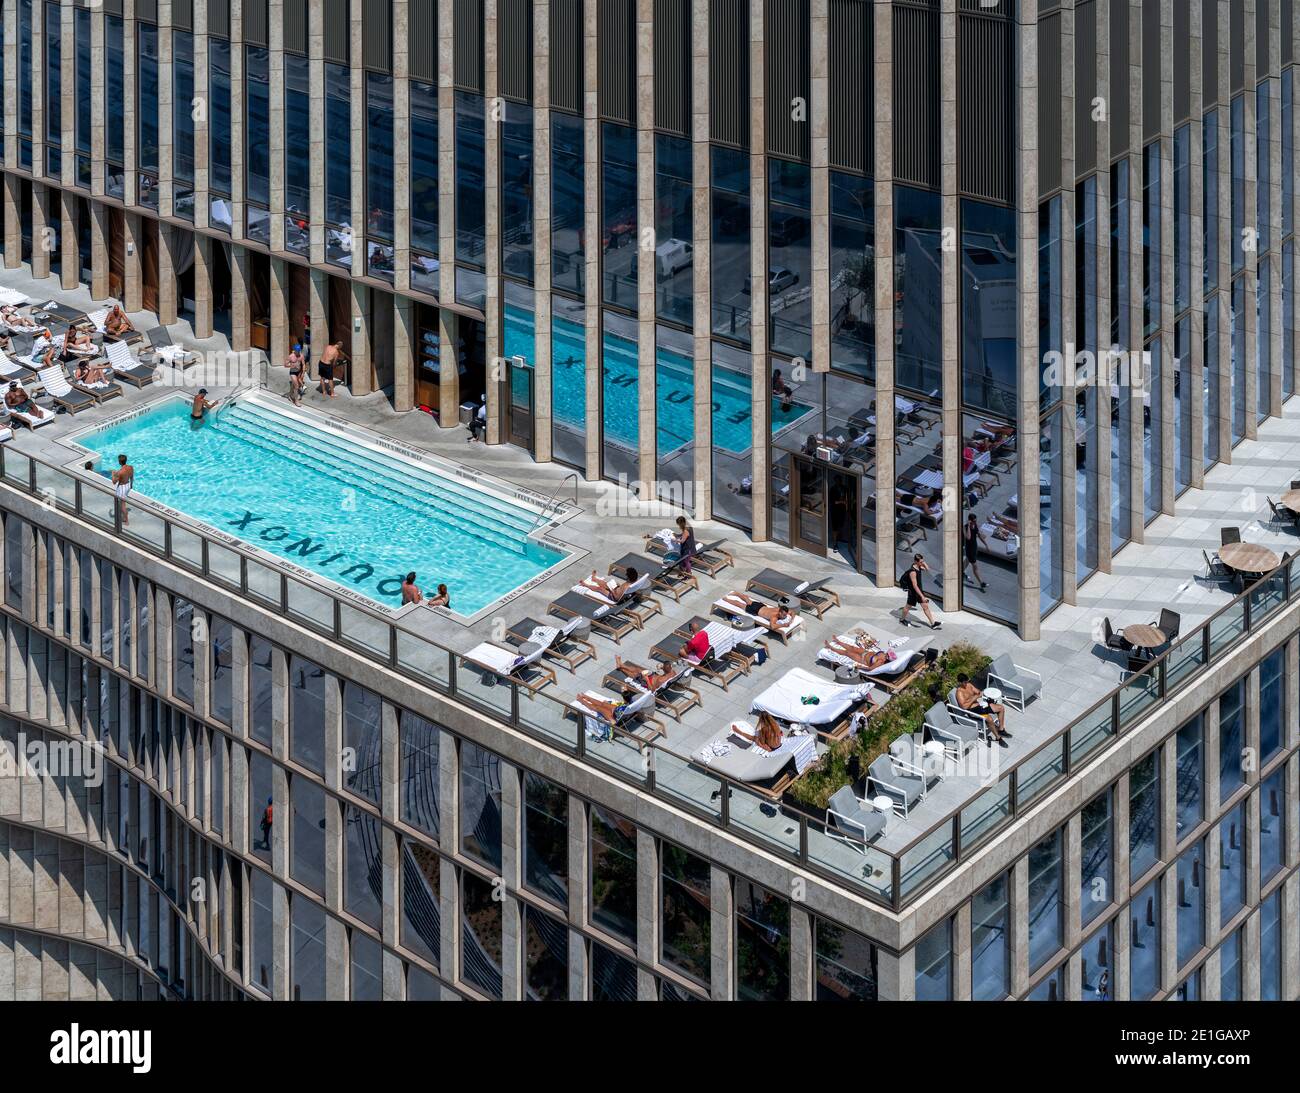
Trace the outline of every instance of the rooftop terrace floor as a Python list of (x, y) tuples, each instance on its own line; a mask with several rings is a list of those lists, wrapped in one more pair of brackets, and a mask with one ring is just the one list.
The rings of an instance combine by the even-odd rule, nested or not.
[[(769, 641), (769, 662), (736, 679), (726, 691), (705, 680), (694, 683), (703, 701), (677, 721), (660, 713), (668, 732), (657, 744), (683, 760), (695, 759), (705, 744), (725, 734), (731, 721), (748, 717), (752, 699), (794, 666), (830, 678), (830, 669), (815, 663), (825, 639), (860, 626), (883, 642), (901, 638), (908, 649), (943, 648), (965, 640), (993, 657), (1005, 652), (1043, 677), (1042, 696), (1023, 712), (1008, 710), (1009, 749), (992, 748), (993, 777), (1060, 730), (1121, 682), (1123, 662), (1100, 648), (1093, 637), (1102, 615), (1109, 615), (1116, 629), (1155, 619), (1163, 607), (1179, 611), (1186, 634), (1233, 598), (1230, 590), (1204, 580), (1203, 551), (1217, 551), (1221, 525), (1239, 525), (1244, 539), (1282, 551), (1295, 549), (1300, 539), (1268, 522), (1266, 496), (1279, 497), (1300, 468), (1300, 401), (1290, 400), (1281, 419), (1262, 423), (1258, 440), (1242, 442), (1232, 453), (1233, 464), (1216, 466), (1206, 476), (1204, 489), (1190, 489), (1179, 498), (1177, 515), (1160, 517), (1145, 529), (1145, 543), (1128, 545), (1115, 556), (1110, 573), (1097, 573), (1078, 590), (1077, 604), (1060, 606), (1043, 621), (1041, 641), (1024, 642), (1012, 629), (968, 613), (940, 614), (942, 630), (900, 624), (903, 591), (878, 588), (836, 561), (817, 558), (774, 543), (754, 543), (734, 528), (705, 521), (694, 524), (699, 542), (724, 539), (737, 564), (712, 578), (699, 571), (699, 590), (685, 593), (679, 603), (657, 595), (664, 611), (617, 645), (598, 634), (590, 638), (598, 654), (572, 671), (556, 665), (557, 682), (545, 692), (565, 702), (583, 690), (599, 689), (616, 656), (649, 665), (649, 647), (694, 615), (707, 615), (714, 600), (769, 565), (811, 581), (828, 576), (843, 602), (820, 619), (804, 611), (804, 640)], [(595, 568), (604, 574), (610, 561), (644, 547), (642, 535), (672, 524), (672, 512), (638, 516), (626, 493), (612, 484), (578, 481), (576, 513), (553, 529), (555, 537), (585, 550), (557, 573), (517, 594), (500, 612), (467, 625), (431, 608), (407, 611), (397, 624), (458, 651), (501, 637), (502, 629), (528, 616), (548, 622), (547, 605)], [(442, 430), (424, 412), (395, 413), (383, 392), (356, 399), (343, 389), (330, 401), (308, 386), (307, 412), (331, 415), (543, 496), (557, 492), (572, 499), (571, 471), (558, 464), (536, 464), (521, 449), (468, 443), (464, 427)], [(18, 431), (9, 445), (62, 466), (80, 453), (65, 443), (70, 433), (176, 390), (157, 383), (141, 392), (129, 387), (124, 397), (32, 433)], [(906, 820), (894, 818), (875, 846), (894, 853), (975, 797), (988, 781), (954, 773), (934, 787)], [(751, 823), (757, 835), (783, 844), (799, 838), (796, 822), (747, 795), (732, 806), (732, 823)], [(57, 299), (88, 311), (86, 291), (62, 292), (51, 279), (37, 284), (17, 271), (5, 271), (0, 282), (40, 300)], [(671, 772), (658, 765), (658, 781), (697, 801), (716, 784), (685, 762)], [(201, 351), (227, 348), (222, 337), (197, 342), (184, 322), (171, 327), (178, 340)], [(607, 749), (611, 762), (638, 763), (633, 749), (588, 741), (588, 751)], [(282, 396), (287, 389), (287, 372), (272, 364), (269, 390)], [(856, 869), (852, 850), (845, 848), (844, 868)], [(435, 559), (431, 559), (426, 586), (437, 581)], [(151, 325), (154, 317), (139, 315), (137, 326)], [(137, 493), (148, 496), (148, 483), (140, 481)]]

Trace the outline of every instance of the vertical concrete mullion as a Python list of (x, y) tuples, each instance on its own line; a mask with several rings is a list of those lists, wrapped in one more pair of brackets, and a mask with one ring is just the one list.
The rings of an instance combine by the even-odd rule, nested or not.
[(1160, 207), (1162, 224), (1160, 265), (1161, 273), (1160, 329), (1162, 366), (1160, 392), (1152, 391), (1152, 399), (1161, 399), (1161, 499), (1160, 512), (1173, 514), (1176, 496), (1176, 466), (1178, 457), (1174, 387), (1175, 355), (1174, 246), (1176, 231), (1173, 176), (1173, 59), (1174, 53), (1172, 0), (1161, 0), (1160, 28), (1161, 38), (1161, 118), (1159, 143), (1161, 167)]
[(830, 309), (831, 305), (830, 235), (829, 98), (830, 88), (829, 65), (829, 0), (810, 0), (809, 97), (807, 121), (811, 128), (809, 142), (811, 194), (811, 372), (817, 373), (829, 372), (831, 357)]
[[(2, 7), (4, 76), (3, 83), (4, 100), (0, 107), (4, 114), (3, 159), (5, 168), (12, 171), (18, 168), (18, 130), (19, 126), (18, 93), (18, 35), (17, 4), (8, 0), (4, 0)], [(9, 251), (9, 245), (7, 237), (5, 250), (7, 258)], [(95, 21), (102, 26), (102, 17)]]
[[(942, 0), (939, 15), (940, 172), (942, 237), (955, 243), (943, 246), (941, 256), (941, 310), (940, 327), (942, 443), (942, 479), (949, 485), (962, 482), (961, 366), (959, 321), (960, 271), (960, 213), (957, 136), (957, 30), (957, 0)], [(964, 580), (961, 552), (961, 520), (953, 517), (941, 523), (943, 588), (942, 599), (944, 611), (958, 611), (961, 605)], [(943, 510), (957, 515), (962, 509), (964, 492), (959, 486), (944, 491)], [(877, 395), (877, 422), (897, 417), (880, 409), (890, 404)], [(876, 484), (892, 487), (894, 483), (879, 476)], [(894, 511), (892, 507), (877, 506), (877, 514)], [(877, 453), (884, 451), (884, 444), (877, 443)], [(892, 325), (880, 329), (893, 330)]]
[(551, 292), (552, 253), (550, 80), (551, 73), (550, 0), (535, 0), (532, 7), (533, 29), (533, 139), (534, 355), (533, 360), (534, 392), (534, 457), (539, 463), (552, 460), (552, 389)]
[[(75, 10), (68, 0), (62, 0), (60, 15), (61, 50), (60, 55), (60, 97), (61, 145), (63, 153), (61, 160), (61, 185), (66, 188), (75, 187), (77, 179), (76, 158), (76, 118), (77, 108)], [(66, 282), (67, 277), (66, 242), (65, 243), (63, 279), (65, 288), (72, 289), (77, 288), (77, 279), (69, 287)], [(76, 253), (76, 229), (72, 233), (73, 254)]]
[[(158, 0), (157, 8), (158, 78), (158, 175), (157, 184), (159, 217), (164, 218), (174, 215), (175, 187), (173, 165), (174, 141), (174, 113), (179, 107), (174, 101), (172, 2), (168, 0)], [(159, 278), (160, 312), (162, 308), (163, 287), (162, 252), (164, 248), (161, 237), (164, 233), (160, 222), (160, 261)]]
[[(1114, 305), (1111, 299), (1111, 221), (1110, 144), (1112, 67), (1110, 63), (1110, 0), (1095, 0), (1097, 55), (1095, 61), (1097, 103), (1090, 104), (1089, 116), (1096, 131), (1096, 199), (1095, 220), (1097, 293), (1096, 331), (1093, 339), (1099, 369), (1112, 342), (1111, 324)], [(1095, 520), (1097, 570), (1110, 573), (1112, 565), (1112, 497), (1114, 486), (1111, 433), (1111, 403), (1108, 383), (1098, 380), (1095, 369), (1094, 382), (1097, 389), (1093, 397), (1093, 430), (1089, 437), (1089, 467), (1094, 476), (1089, 501), (1091, 518)]]
[(1190, 218), (1189, 289), (1190, 313), (1189, 317), (1190, 391), (1184, 391), (1182, 397), (1194, 399), (1188, 416), (1190, 435), (1187, 441), (1191, 449), (1189, 484), (1199, 489), (1204, 487), (1204, 437), (1208, 422), (1204, 420), (1202, 392), (1204, 383), (1204, 327), (1205, 287), (1203, 274), (1205, 259), (1205, 192), (1203, 131), (1204, 91), (1202, 84), (1203, 65), (1196, 63), (1203, 55), (1203, 32), (1204, 0), (1189, 0), (1190, 53), (1191, 59), (1190, 99), (1189, 214)]
[[(138, 120), (137, 115), (138, 93), (138, 52), (135, 13), (136, 0), (123, 0), (123, 87), (124, 109), (123, 154), (123, 204), (129, 208), (136, 204), (138, 197)], [(139, 310), (139, 304), (133, 309), (124, 303), (125, 311)], [(242, 0), (232, 0), (237, 4)]]
[(1219, 187), (1217, 239), (1218, 259), (1218, 423), (1218, 448), (1220, 462), (1232, 462), (1232, 346), (1229, 325), (1231, 310), (1231, 277), (1233, 247), (1240, 244), (1231, 235), (1231, 208), (1232, 196), (1231, 157), (1230, 12), (1227, 4), (1214, 0), (1216, 6), (1218, 54), (1216, 71), (1218, 112), (1217, 156), (1217, 182)]
[(637, 969), (637, 998), (642, 1001), (656, 1001), (656, 977), (642, 965), (653, 966), (656, 962), (660, 923), (658, 844), (654, 834), (638, 826), (636, 832), (636, 949), (639, 962)]
[[(270, 210), (270, 250), (281, 253), (285, 252), (286, 165), (288, 152), (285, 119), (285, 66), (283, 42), (283, 0), (268, 0), (268, 39), (269, 127), (270, 146), (268, 202)], [(354, 69), (353, 148), (357, 148), (355, 87), (359, 70)], [(288, 348), (282, 354), (272, 354), (273, 361), (283, 360)], [(297, 326), (297, 316), (290, 322), (290, 330)], [(356, 203), (355, 193), (353, 210), (365, 207)]]
[(697, 519), (710, 519), (713, 513), (712, 378), (712, 299), (710, 271), (712, 267), (711, 234), (712, 229), (711, 192), (710, 5), (708, 0), (691, 0), (691, 102), (692, 180), (693, 312), (693, 368), (695, 460), (694, 512)]
[(657, 246), (655, 204), (656, 177), (653, 0), (635, 0), (636, 175), (637, 265), (638, 419), (638, 476), (644, 485), (639, 493), (650, 500), (658, 495), (656, 387), (656, 304)]
[(811, 1001), (815, 999), (816, 984), (814, 966), (813, 916), (797, 903), (790, 906), (789, 932), (790, 948), (790, 1002)]
[[(191, 110), (194, 121), (194, 223), (197, 229), (209, 226), (210, 200), (210, 143), (211, 105), (208, 22), (208, 0), (194, 0), (192, 9), (194, 85), (193, 94), (202, 108), (194, 111), (192, 104), (180, 104), (178, 108)], [(195, 299), (196, 318), (195, 327), (205, 325), (210, 335), (212, 303), (210, 292), (205, 300), (200, 301), (198, 287), (196, 282)], [(232, 87), (232, 114), (234, 98)]]
[[(231, 128), (231, 237), (236, 240), (244, 238), (246, 221), (245, 176), (246, 141), (244, 110), (235, 107), (237, 90), (245, 87), (245, 49), (243, 41), (243, 0), (230, 0), (230, 69), (232, 93)], [(242, 247), (235, 247), (232, 265), (232, 279), (236, 281), (232, 293), (232, 331), (235, 349), (242, 350), (249, 347), (249, 332), (241, 341), (238, 336), (242, 327), (247, 331), (247, 294), (245, 282), (241, 304), (240, 287), (234, 268), (239, 262), (239, 256), (248, 254)]]
[[(46, 163), (45, 140), (45, 61), (44, 9), (43, 3), (33, 0), (31, 15), (31, 70), (30, 75), (32, 122), (32, 155), (31, 172), (36, 177), (43, 176)], [(33, 235), (33, 260), (35, 257), (35, 239)], [(33, 186), (33, 205), (36, 203)]]
[(771, 472), (773, 449), (771, 434), (771, 362), (769, 344), (768, 216), (767, 146), (766, 120), (769, 107), (765, 92), (768, 61), (765, 34), (765, 0), (749, 0), (749, 47), (751, 235), (751, 321), (752, 371), (751, 399), (753, 467), (752, 474), (752, 539), (766, 542), (771, 536)]
[[(444, 305), (455, 301), (455, 248), (456, 240), (454, 38), (454, 18), (453, 3), (437, 4), (438, 34), (438, 112), (439, 257), (439, 298)], [(456, 314), (444, 306), (439, 313), (440, 373), (440, 397), (438, 423), (442, 429), (458, 425), (459, 386), (458, 369), (458, 324)]]
[[(65, 291), (74, 291), (80, 285), (80, 259), (78, 229), (77, 197), (75, 192), (55, 191), (58, 204), (59, 232), (59, 242), (61, 257), (60, 284)], [(65, 152), (65, 160), (70, 158)]]
[[(1016, 94), (1021, 120), (1017, 127), (1017, 249), (1017, 281), (1020, 358), (1019, 397), (1020, 449), (1018, 488), (1022, 514), (1039, 512), (1039, 396), (1038, 215), (1038, 139), (1037, 134), (1038, 76), (1036, 0), (1026, 0), (1021, 6), (1021, 21), (1014, 26), (1015, 44)], [(1035, 519), (1029, 527), (1022, 521), (1022, 543), (1019, 565), (1019, 633), (1026, 640), (1037, 640), (1040, 630), (1040, 566), (1041, 536)], [(878, 504), (878, 512), (892, 512), (893, 496)], [(890, 404), (880, 393), (878, 407)], [(878, 452), (885, 450), (883, 434), (878, 444)], [(879, 554), (882, 559), (893, 556), (892, 552)]]
[[(1244, 124), (1244, 171), (1243, 232), (1254, 233), (1258, 223), (1257, 185), (1258, 181), (1256, 140), (1257, 136), (1255, 40), (1253, 31), (1255, 24), (1255, 0), (1245, 0), (1245, 88), (1242, 93)], [(1239, 320), (1243, 327), (1245, 438), (1254, 440), (1258, 435), (1257, 407), (1258, 397), (1257, 342), (1258, 335), (1256, 310), (1259, 262), (1258, 237), (1254, 236), (1256, 245), (1245, 250), (1244, 291), (1244, 308)], [(1233, 246), (1242, 247), (1243, 240), (1233, 240)]]
[[(1009, 906), (1010, 992), (1012, 997), (1021, 997), (1028, 988), (1030, 973), (1028, 935), (1029, 928), (1028, 909), (1028, 860), (1026, 855), (1017, 860), (1010, 869), (1009, 884)], [(1027, 28), (1036, 35), (1036, 26), (1031, 22)]]
[[(324, 11), (319, 11), (308, 22), (309, 107), (310, 117), (308, 143), (311, 163), (319, 165), (318, 169), (312, 171), (309, 186), (309, 260), (314, 267), (326, 264), (326, 168), (329, 152), (326, 142), (326, 107), (324, 39)], [(394, 34), (394, 50), (406, 51), (405, 33), (399, 38)], [(316, 343), (313, 330), (313, 344), (317, 353), (323, 352), (324, 343)], [(398, 0), (398, 6), (405, 10), (404, 0)]]
[(50, 208), (51, 190), (44, 184), (34, 180), (31, 184), (31, 276), (39, 280), (50, 276), (51, 268), (50, 255), (55, 244), (54, 235), (55, 230), (51, 225), (51, 212)]
[(1269, 364), (1269, 415), (1280, 418), (1282, 410), (1282, 369), (1287, 366), (1283, 360), (1282, 265), (1282, 156), (1280, 133), (1282, 123), (1281, 104), (1281, 4), (1269, 4), (1269, 72), (1279, 74), (1269, 79), (1268, 88), (1270, 119), (1268, 156), (1270, 165), (1270, 278), (1268, 299), (1270, 344), (1266, 348)]
[[(393, 28), (392, 39), (393, 113), (394, 138), (393, 153), (394, 195), (394, 287), (399, 292), (409, 291), (411, 262), (410, 252), (411, 178), (410, 134), (409, 31), (409, 0), (394, 0), (392, 7)], [(400, 383), (395, 376), (395, 398), (403, 386), (410, 387), (412, 381), (405, 377)]]
[[(1068, 364), (1062, 371), (1060, 444), (1056, 456), (1061, 468), (1061, 491), (1064, 498), (1077, 499), (1077, 442), (1078, 438), (1077, 389), (1072, 365), (1081, 339), (1077, 326), (1077, 294), (1084, 289), (1077, 284), (1077, 231), (1078, 197), (1076, 187), (1077, 140), (1075, 103), (1077, 84), (1074, 62), (1075, 13), (1072, 6), (1063, 6), (1061, 13), (1061, 43), (1062, 103), (1050, 107), (1060, 110), (1061, 146), (1061, 278), (1062, 346), (1039, 346), (1039, 362), (1042, 369), (1046, 352), (1057, 350)], [(1062, 601), (1067, 604), (1076, 603), (1078, 574), (1078, 522), (1087, 520), (1087, 514), (1077, 512), (1077, 504), (1061, 504), (1059, 529), (1061, 566)]]
[(580, 929), (587, 924), (589, 893), (585, 879), (589, 874), (589, 848), (587, 808), (581, 798), (571, 795), (568, 799), (568, 847), (569, 873), (571, 877), (583, 878), (582, 883), (571, 885), (568, 922), (574, 928), (569, 931), (569, 998), (574, 1001), (583, 1000), (587, 995), (587, 949)]
[(484, 108), (484, 166), (485, 242), (484, 261), (485, 275), (485, 357), (487, 364), (486, 389), (486, 443), (493, 444), (503, 443), (507, 438), (509, 364), (504, 359), (504, 288), (501, 273), (501, 134), (505, 104), (499, 93), (498, 50), (499, 21), (497, 0), (483, 0)]
[[(1293, 266), (1292, 296), (1293, 345), (1300, 344), (1300, 277), (1295, 276)], [(1297, 96), (1300, 83), (1293, 78), (1292, 84), (1291, 135), (1292, 148), (1300, 147), (1300, 111), (1297, 107)], [(1293, 233), (1300, 227), (1300, 186), (1292, 186), (1290, 215)], [(1300, 41), (1300, 5), (1292, 4), (1292, 41)], [(1296, 361), (1292, 359), (1282, 359), (1282, 368), (1290, 371), (1291, 390), (1296, 392)], [(1278, 113), (1280, 125), (1282, 113), (1280, 108)], [(1292, 261), (1300, 260), (1300, 253)]]
[[(1145, 344), (1143, 298), (1145, 262), (1143, 218), (1144, 182), (1143, 160), (1144, 152), (1142, 43), (1142, 3), (1132, 3), (1129, 8), (1129, 169), (1129, 326), (1128, 345), (1120, 347), (1129, 352), (1142, 352)], [(1129, 478), (1128, 503), (1130, 542), (1144, 542), (1145, 517), (1144, 482), (1144, 415), (1140, 390), (1131, 381), (1126, 396), (1130, 405), (1127, 437), (1120, 436), (1120, 444), (1127, 442), (1129, 453)], [(1141, 377), (1144, 387), (1151, 380), (1144, 369)]]
[(710, 936), (711, 942), (710, 969), (711, 999), (721, 1001), (733, 999), (735, 990), (734, 929), (734, 895), (730, 876), (727, 871), (716, 866), (710, 866)]
[(599, 0), (583, 0), (583, 61), (584, 175), (585, 307), (585, 352), (586, 370), (585, 407), (586, 479), (600, 480), (602, 467), (602, 421), (601, 417), (602, 339), (601, 185), (602, 169), (599, 102)]

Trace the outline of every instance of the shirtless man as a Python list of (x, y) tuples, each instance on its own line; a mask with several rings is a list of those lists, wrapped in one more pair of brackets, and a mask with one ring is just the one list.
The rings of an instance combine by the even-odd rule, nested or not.
[(220, 404), (220, 400), (210, 401), (206, 397), (208, 393), (206, 388), (200, 388), (199, 392), (195, 395), (192, 401), (191, 414), (191, 422), (204, 422), (207, 410), (213, 409)]
[(42, 410), (32, 399), (18, 381), (11, 381), (5, 396), (5, 403), (10, 410), (40, 419), (46, 417), (46, 411)]
[(342, 352), (342, 341), (337, 341), (327, 345), (321, 356), (318, 366), (318, 373), (319, 379), (318, 390), (332, 398), (336, 397), (334, 391), (335, 376), (334, 372), (336, 365), (340, 365), (348, 359)]
[(105, 333), (116, 338), (132, 331), (133, 327), (120, 305), (114, 305), (105, 321)]
[(990, 702), (984, 698), (979, 688), (974, 685), (965, 674), (958, 675), (958, 685), (956, 689), (956, 698), (960, 707), (978, 715), (985, 721), (992, 739), (988, 742), (990, 747), (994, 739), (1003, 747), (1008, 747), (1004, 740), (1011, 735), (1005, 731), (1005, 706)]
[(119, 467), (112, 472), (112, 480), (121, 515), (122, 523), (124, 527), (128, 525), (128, 517), (127, 498), (133, 486), (134, 468), (128, 461), (127, 455), (121, 453), (118, 457)]
[(741, 605), (745, 612), (760, 619), (772, 627), (778, 629), (783, 629), (794, 615), (785, 604), (777, 605), (765, 605), (760, 601), (741, 593), (736, 593), (734, 598), (744, 601)]
[(401, 586), (401, 601), (403, 605), (412, 603), (419, 604), (423, 601), (423, 595), (421, 590), (415, 583), (417, 574), (413, 571), (407, 574)]
[(300, 404), (306, 380), (306, 364), (302, 354), (300, 344), (295, 344), (285, 361), (289, 371), (290, 391), (289, 390), (291, 401), (296, 405)]
[(655, 691), (674, 678), (674, 673), (667, 671), (656, 673), (624, 661), (622, 657), (616, 654), (615, 662), (616, 668), (624, 673), (631, 682), (649, 691)]

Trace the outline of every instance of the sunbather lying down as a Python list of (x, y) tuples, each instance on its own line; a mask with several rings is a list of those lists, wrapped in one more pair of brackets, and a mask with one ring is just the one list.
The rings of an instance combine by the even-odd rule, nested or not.
[(637, 571), (633, 568), (629, 568), (627, 572), (627, 581), (620, 581), (612, 576), (601, 578), (594, 569), (589, 577), (580, 582), (583, 586), (614, 602), (618, 602), (628, 595), (638, 579)]
[(676, 679), (681, 673), (669, 670), (658, 672), (647, 670), (638, 665), (623, 660), (620, 655), (616, 655), (615, 660), (616, 668), (625, 674), (630, 682), (648, 691), (654, 692)]
[(587, 692), (578, 693), (575, 700), (577, 703), (608, 722), (616, 723), (624, 718), (628, 713), (633, 712), (637, 701), (644, 697), (629, 685), (621, 689), (621, 701), (602, 698), (593, 693)]
[(723, 600), (742, 611), (763, 621), (770, 627), (778, 629), (787, 629), (798, 616), (785, 605), (767, 605), (744, 592), (734, 591), (724, 596)]
[(881, 667), (898, 658), (894, 650), (880, 649), (874, 639), (862, 631), (857, 631), (852, 634), (832, 637), (826, 641), (825, 647), (828, 651), (848, 658), (861, 668), (871, 670)]

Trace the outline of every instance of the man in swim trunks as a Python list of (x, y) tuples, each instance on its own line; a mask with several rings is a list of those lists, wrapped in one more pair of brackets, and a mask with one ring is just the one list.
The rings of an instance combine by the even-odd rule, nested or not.
[(119, 337), (135, 329), (120, 306), (115, 304), (106, 318), (104, 326), (105, 333), (112, 337)]
[(124, 528), (128, 524), (126, 500), (133, 486), (134, 468), (129, 462), (126, 454), (119, 454), (118, 459), (118, 468), (112, 472), (112, 480), (121, 514), (122, 522)]
[(421, 603), (423, 599), (422, 591), (416, 584), (416, 574), (413, 570), (407, 574), (401, 586), (401, 600), (403, 605), (412, 603), (417, 604)]
[(207, 410), (212, 409), (219, 405), (220, 399), (214, 402), (207, 399), (207, 388), (200, 388), (199, 392), (194, 396), (191, 409), (191, 422), (202, 422), (205, 418)]
[(336, 364), (340, 365), (347, 360), (342, 351), (342, 341), (336, 341), (327, 346), (321, 356), (318, 366), (318, 391), (332, 398), (336, 397), (334, 391), (334, 384), (335, 380), (334, 371)]
[(11, 381), (5, 396), (5, 402), (10, 410), (23, 414), (30, 415), (38, 419), (46, 417), (46, 411), (39, 408), (18, 381)]

